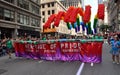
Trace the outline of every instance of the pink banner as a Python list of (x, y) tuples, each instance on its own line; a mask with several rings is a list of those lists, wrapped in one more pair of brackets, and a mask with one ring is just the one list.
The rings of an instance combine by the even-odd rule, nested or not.
[(62, 42), (46, 43), (40, 43), (36, 44), (30, 43), (18, 43), (16, 42), (15, 44), (15, 48), (16, 56), (21, 57), (30, 58), (37, 59), (52, 60), (59, 60), (66, 61), (79, 60), (83, 62), (89, 62), (100, 63), (102, 60), (102, 46), (103, 42), (87, 42), (83, 43), (79, 42)]

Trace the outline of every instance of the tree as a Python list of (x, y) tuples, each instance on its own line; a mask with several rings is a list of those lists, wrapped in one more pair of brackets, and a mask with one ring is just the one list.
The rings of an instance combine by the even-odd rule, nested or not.
[(104, 32), (102, 33), (108, 32), (106, 31), (110, 29), (110, 26), (102, 24), (101, 26), (100, 24), (100, 31)]

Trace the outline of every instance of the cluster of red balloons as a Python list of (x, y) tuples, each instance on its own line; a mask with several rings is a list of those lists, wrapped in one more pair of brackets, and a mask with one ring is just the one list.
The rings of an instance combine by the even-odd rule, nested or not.
[(83, 16), (83, 12), (82, 8), (76, 8), (72, 6), (67, 10), (67, 12), (60, 11), (57, 15), (55, 14), (51, 15), (48, 19), (44, 26), (44, 28), (47, 28), (51, 26), (49, 25), (53, 22), (55, 23), (53, 24), (57, 27), (58, 27), (61, 19), (65, 21), (63, 22), (67, 22), (65, 23), (69, 22), (73, 23), (72, 24), (76, 22), (76, 18), (79, 13), (82, 17)]
[[(54, 22), (54, 26), (58, 27), (60, 22), (60, 20), (65, 20), (63, 21), (67, 23), (71, 22), (69, 23), (74, 24), (75, 23), (78, 16), (79, 14), (81, 16), (83, 21), (85, 24), (90, 22), (91, 14), (91, 7), (92, 6), (88, 5), (85, 7), (85, 11), (83, 11), (83, 9), (79, 7), (77, 8), (76, 8), (72, 6), (65, 12), (61, 11), (57, 14), (52, 14), (48, 19), (44, 26), (44, 28), (49, 28), (52, 22)], [(99, 4), (98, 6), (98, 10), (97, 15), (98, 19), (102, 19), (103, 21), (104, 17), (104, 11), (105, 7), (104, 4)]]

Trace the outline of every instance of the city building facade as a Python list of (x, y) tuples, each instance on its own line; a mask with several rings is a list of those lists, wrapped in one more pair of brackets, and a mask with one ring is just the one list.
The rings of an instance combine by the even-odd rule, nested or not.
[(98, 4), (102, 4), (103, 2), (103, 0), (98, 0)]
[(104, 0), (104, 2), (103, 2), (105, 6), (105, 14), (104, 21), (104, 25), (108, 25), (108, 13), (107, 8), (108, 4), (107, 6), (108, 2)]
[[(108, 17), (107, 4), (108, 4), (106, 0), (102, 1), (104, 0), (98, 0), (98, 4), (104, 4), (105, 6), (105, 11), (104, 9), (105, 13), (104, 11), (105, 16), (104, 14), (104, 20), (99, 19), (101, 20), (98, 20), (98, 29), (100, 32), (100, 28), (101, 26), (99, 25), (108, 25)], [(108, 30), (107, 31), (108, 33)], [(106, 33), (106, 32), (105, 31), (105, 33)]]
[(80, 0), (60, 0), (60, 1), (63, 5), (65, 8), (69, 8), (71, 6), (77, 7), (81, 7), (81, 5), (82, 1)]
[(112, 31), (117, 32), (115, 31), (119, 31), (120, 27), (120, 15), (119, 17), (120, 11), (120, 1), (118, 0), (108, 0), (108, 4), (107, 8), (108, 12), (108, 25), (110, 25), (112, 29)]
[(46, 23), (50, 15), (54, 14), (58, 14), (59, 11), (64, 11), (64, 13), (67, 9), (57, 0), (41, 0), (41, 31), (44, 35), (45, 34), (49, 36), (54, 35), (52, 36), (57, 36), (59, 34), (70, 34), (70, 30), (68, 30), (67, 25), (62, 19), (60, 22), (59, 27), (54, 26), (54, 24), (52, 23), (50, 28), (44, 29), (43, 28), (44, 23), (45, 25), (45, 21)]
[(25, 36), (29, 35), (31, 36), (35, 36), (39, 37), (40, 35), (40, 17), (41, 19), (40, 14), (40, 0), (0, 0), (0, 32), (1, 38), (8, 37), (12, 38), (11, 37), (17, 38), (15, 37), (20, 36)]

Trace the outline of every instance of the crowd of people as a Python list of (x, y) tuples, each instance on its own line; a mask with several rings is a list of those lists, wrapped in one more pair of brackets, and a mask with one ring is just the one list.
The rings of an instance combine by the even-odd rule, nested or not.
[(5, 39), (1, 39), (0, 42), (0, 56), (3, 56), (8, 54), (9, 56), (9, 58), (11, 58), (11, 54), (13, 51), (13, 43), (11, 38), (3, 38)]
[[(51, 36), (49, 37), (44, 35), (41, 37), (40, 38), (32, 37), (26, 36), (28, 37), (19, 37), (15, 39), (11, 38), (8, 38), (0, 39), (0, 56), (3, 56), (8, 55), (10, 59), (11, 57), (12, 52), (14, 52), (14, 41), (36, 41), (45, 40), (49, 40), (64, 39), (104, 39), (102, 35), (100, 34), (97, 34), (89, 36), (87, 35), (88, 36), (85, 35), (77, 37), (79, 36), (67, 36), (63, 35), (55, 37), (56, 36)], [(110, 35), (109, 33), (107, 37), (108, 43), (111, 47), (110, 52), (112, 56), (112, 60), (114, 64), (115, 63), (119, 64), (120, 63), (119, 59), (120, 49), (120, 33), (110, 33)]]
[(80, 36), (67, 36), (63, 35), (55, 37), (56, 36), (49, 36), (49, 37), (45, 35), (44, 35), (41, 37), (40, 38), (27, 36), (21, 37), (19, 37), (15, 39), (11, 38), (7, 38), (5, 37), (4, 39), (0, 39), (0, 56), (3, 56), (8, 55), (10, 59), (11, 57), (12, 52), (14, 52), (14, 41), (34, 41), (47, 40), (45, 41), (50, 40), (55, 40), (53, 41), (61, 39), (60, 40), (76, 39), (102, 39), (104, 38), (100, 35), (102, 34), (95, 34), (97, 35), (87, 36), (86, 35)]

